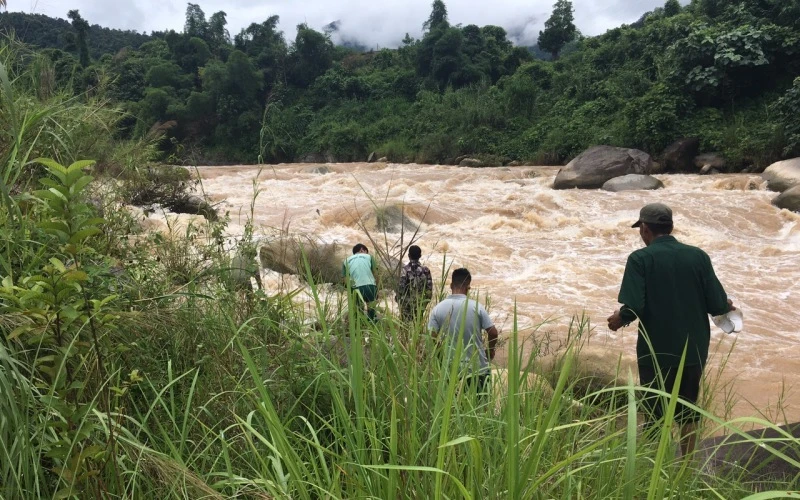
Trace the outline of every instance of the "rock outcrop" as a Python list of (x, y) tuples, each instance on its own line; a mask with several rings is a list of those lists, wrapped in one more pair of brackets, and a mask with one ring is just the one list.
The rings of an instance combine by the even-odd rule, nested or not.
[(336, 243), (323, 243), (310, 238), (299, 237), (295, 238), (288, 237), (266, 241), (260, 246), (259, 257), (262, 268), (267, 269), (283, 274), (291, 274), (298, 275), (305, 279), (306, 275), (305, 261), (307, 261), (313, 278), (316, 283), (342, 283), (341, 268), (343, 260), (352, 253), (351, 247)]
[(779, 208), (796, 212), (800, 212), (800, 184), (799, 184), (786, 190), (772, 200), (772, 204)]
[(571, 356), (569, 365), (568, 382), (580, 391), (586, 393), (603, 388), (626, 385), (628, 372), (637, 374), (636, 361), (633, 356), (602, 348), (583, 346), (580, 350), (547, 356), (537, 359), (537, 366), (536, 371), (540, 373), (552, 384), (556, 383), (562, 371), (566, 365), (567, 357)]
[(724, 157), (719, 153), (705, 153), (699, 155), (694, 158), (694, 164), (698, 169), (702, 169), (704, 167), (708, 165), (712, 168), (722, 171), (726, 165), (726, 161)]
[[(741, 484), (750, 483), (784, 481), (788, 482), (800, 475), (800, 468), (789, 461), (800, 462), (800, 448), (797, 444), (800, 437), (800, 422), (772, 428), (759, 429), (746, 432), (746, 438), (737, 433), (705, 439), (698, 446), (699, 463), (706, 463), (710, 472), (719, 477), (731, 477)], [(784, 456), (780, 456), (766, 447), (768, 446)]]
[(662, 154), (660, 162), (665, 173), (691, 173), (697, 170), (694, 160), (699, 153), (700, 142), (698, 138), (684, 138), (676, 141), (666, 148)]
[(320, 153), (307, 153), (298, 158), (299, 163), (326, 163), (326, 158), (324, 154)]
[(800, 157), (774, 163), (767, 168), (762, 174), (762, 178), (767, 181), (767, 188), (774, 191), (782, 192), (796, 185), (800, 184)]
[(700, 170), (699, 173), (701, 175), (715, 175), (720, 173), (716, 168), (709, 164), (705, 164)]
[(163, 205), (170, 210), (176, 213), (197, 215), (201, 215), (210, 221), (216, 221), (218, 217), (217, 211), (203, 196), (195, 194), (179, 194), (173, 198), (165, 201)]
[(374, 229), (381, 232), (392, 233), (396, 234), (404, 231), (410, 233), (417, 231), (421, 224), (413, 220), (406, 214), (403, 207), (396, 205), (390, 205), (376, 208), (362, 218), (362, 222), (367, 229)]
[(465, 158), (459, 162), (459, 167), (465, 167), (476, 168), (484, 166), (484, 162), (482, 160), (474, 158)]
[(597, 189), (602, 187), (604, 183), (613, 178), (629, 174), (635, 174), (648, 175), (652, 173), (653, 161), (649, 154), (639, 150), (605, 146), (595, 146), (583, 152), (557, 173), (553, 189), (569, 189), (573, 188), (588, 189)]
[(602, 187), (603, 190), (614, 192), (636, 190), (656, 190), (664, 187), (663, 182), (649, 175), (631, 174), (626, 175), (614, 178), (604, 183)]
[[(297, 275), (303, 280), (307, 279), (306, 262), (315, 283), (342, 283), (342, 265), (344, 260), (352, 254), (352, 246), (336, 242), (330, 243), (318, 241), (310, 237), (284, 237), (266, 241), (261, 244), (259, 251), (259, 260), (262, 268), (285, 274)], [(377, 279), (383, 283), (384, 287), (393, 288), (394, 276), (399, 273), (399, 262), (392, 258), (389, 262), (385, 262), (372, 252), (378, 263), (378, 274)]]
[(329, 167), (325, 166), (318, 166), (316, 167), (310, 167), (305, 169), (304, 172), (319, 175), (324, 175), (334, 172)]
[[(554, 397), (554, 390), (550, 383), (541, 376), (535, 373), (530, 372), (526, 373), (520, 373), (519, 386), (519, 393), (536, 393), (542, 398), (549, 402)], [(490, 393), (494, 406), (495, 412), (500, 413), (504, 404), (508, 397), (508, 370), (505, 368), (493, 368), (491, 375), (492, 388)]]

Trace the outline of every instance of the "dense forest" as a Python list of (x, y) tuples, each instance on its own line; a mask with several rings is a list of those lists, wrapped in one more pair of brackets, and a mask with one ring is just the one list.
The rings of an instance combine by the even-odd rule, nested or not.
[(501, 26), (452, 25), (442, 0), (434, 0), (429, 18), (420, 20), (425, 30), (420, 40), (406, 36), (399, 48), (367, 52), (332, 44), (330, 30), (317, 31), (302, 23), (291, 40), (277, 29), (277, 15), (254, 23), (233, 36), (228, 32), (225, 11), (207, 16), (199, 5), (188, 3), (184, 30), (145, 35), (90, 27), (77, 11), (68, 12), (72, 25), (40, 16), (1, 15), (0, 20), (26, 42), (45, 48), (57, 85), (85, 96), (106, 96), (127, 112), (117, 136), (158, 140), (162, 161), (181, 163), (274, 162), (322, 159), (341, 161), (365, 160), (372, 151), (393, 161), (450, 162), (462, 155), (480, 155), (488, 164), (516, 160), (549, 163), (564, 162), (592, 144), (606, 144), (639, 148), (656, 155), (679, 137), (699, 137), (703, 151), (721, 151), (731, 168), (760, 167), (800, 151), (800, 59), (800, 0), (693, 0), (687, 7), (674, 0), (645, 15), (634, 25), (618, 27), (596, 37), (583, 37), (573, 22), (573, 8), (569, 0), (558, 0), (540, 36), (539, 49), (551, 53), (551, 60), (537, 59), (528, 48), (514, 46)]
[[(0, 33), (7, 34), (11, 32), (22, 42), (43, 49), (58, 49), (68, 51), (76, 51), (76, 34), (72, 24), (68, 20), (53, 18), (45, 15), (14, 12), (0, 13)], [(132, 31), (126, 31), (106, 28), (95, 24), (88, 27), (87, 38), (87, 46), (90, 56), (95, 59), (99, 59), (103, 54), (114, 54), (126, 47), (138, 48), (144, 43), (150, 40), (150, 36)]]

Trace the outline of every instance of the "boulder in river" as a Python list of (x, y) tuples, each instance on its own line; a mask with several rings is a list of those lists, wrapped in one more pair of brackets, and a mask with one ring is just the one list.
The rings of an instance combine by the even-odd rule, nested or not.
[(767, 181), (767, 188), (774, 191), (782, 192), (796, 185), (800, 184), (800, 157), (772, 163), (762, 174), (762, 178)]
[(569, 363), (568, 384), (574, 384), (575, 388), (586, 394), (599, 389), (626, 385), (628, 372), (636, 373), (636, 361), (634, 357), (627, 354), (623, 355), (611, 350), (583, 345), (581, 349), (557, 353), (537, 358), (536, 371), (555, 386), (565, 366), (568, 357), (572, 358)]
[(697, 168), (701, 169), (707, 165), (709, 165), (713, 168), (720, 170), (724, 169), (726, 165), (726, 161), (721, 153), (711, 152), (713, 153), (706, 153), (698, 155), (694, 159), (694, 163)]
[(613, 178), (629, 174), (637, 174), (648, 175), (652, 173), (653, 161), (650, 155), (640, 150), (607, 146), (595, 146), (585, 151), (575, 158), (565, 167), (558, 172), (553, 187), (555, 189), (569, 189), (573, 188), (588, 189), (597, 189), (602, 187), (605, 182)]
[(315, 167), (309, 167), (304, 170), (305, 173), (315, 174), (318, 175), (325, 175), (333, 172), (329, 167), (325, 166), (319, 166)]
[(459, 167), (467, 167), (476, 168), (484, 166), (484, 162), (482, 160), (474, 158), (465, 158), (459, 162)]
[(696, 171), (694, 160), (699, 152), (700, 142), (698, 138), (692, 137), (677, 140), (665, 149), (661, 157), (661, 164), (665, 172), (672, 173), (672, 172), (687, 173)]
[(790, 188), (783, 192), (774, 199), (773, 198), (772, 204), (779, 208), (796, 212), (800, 212), (800, 183)]
[(737, 433), (705, 439), (698, 445), (699, 462), (706, 464), (708, 469), (716, 476), (726, 478), (734, 478), (739, 484), (782, 481), (790, 482), (800, 474), (800, 467), (794, 465), (800, 461), (800, 447), (797, 443), (800, 438), (800, 422), (749, 431), (743, 436)]
[(179, 195), (164, 202), (164, 206), (176, 213), (199, 215), (203, 216), (210, 221), (216, 221), (218, 217), (217, 211), (203, 196), (195, 194), (189, 195)]
[(648, 175), (633, 174), (629, 174), (608, 180), (603, 184), (602, 189), (608, 191), (614, 192), (636, 190), (656, 190), (664, 187), (663, 182), (656, 178)]
[(306, 278), (305, 261), (307, 261), (313, 278), (316, 283), (341, 283), (341, 268), (343, 260), (352, 253), (351, 248), (339, 243), (329, 243), (321, 242), (311, 238), (297, 237), (286, 237), (269, 240), (260, 245), (259, 258), (262, 267), (283, 274), (294, 274)]
[(314, 153), (307, 153), (299, 157), (298, 161), (301, 163), (326, 163), (326, 158), (324, 154), (318, 152)]
[[(311, 237), (299, 236), (277, 238), (265, 241), (261, 245), (259, 251), (259, 258), (262, 268), (274, 271), (283, 274), (295, 274), (305, 280), (307, 276), (306, 267), (307, 262), (310, 273), (315, 283), (342, 283), (342, 265), (344, 260), (352, 254), (352, 245), (335, 242), (321, 242)], [(377, 279), (381, 280), (385, 287), (393, 288), (393, 277), (399, 273), (400, 263), (397, 259), (390, 258), (386, 261), (378, 255), (374, 248), (370, 248), (372, 254), (378, 262), (378, 274)]]

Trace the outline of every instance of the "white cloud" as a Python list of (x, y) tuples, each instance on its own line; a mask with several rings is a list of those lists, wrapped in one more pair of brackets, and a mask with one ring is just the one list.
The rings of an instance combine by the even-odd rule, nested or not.
[[(341, 20), (341, 33), (344, 37), (358, 40), (370, 47), (396, 46), (407, 32), (416, 37), (420, 37), (422, 25), (430, 13), (431, 0), (385, 0), (381, 2), (366, 2), (362, 0), (207, 0), (196, 0), (208, 17), (219, 9), (226, 12), (231, 34), (235, 34), (253, 22), (261, 22), (273, 15), (280, 15), (280, 26), (289, 42), (294, 38), (296, 25), (304, 22), (317, 30), (331, 21)], [(182, 31), (186, 2), (181, 0), (71, 0), (66, 4), (53, 0), (8, 0), (10, 10), (20, 10), (64, 18), (69, 9), (79, 9), (84, 18), (91, 23), (115, 28), (145, 31), (176, 29)], [(450, 22), (454, 24), (498, 25), (517, 35), (520, 42), (532, 45), (551, 11), (554, 0), (500, 0), (493, 2), (482, 0), (446, 0)], [(621, 24), (634, 22), (644, 13), (662, 5), (664, 0), (574, 0), (575, 22), (580, 31), (586, 35), (596, 35)]]

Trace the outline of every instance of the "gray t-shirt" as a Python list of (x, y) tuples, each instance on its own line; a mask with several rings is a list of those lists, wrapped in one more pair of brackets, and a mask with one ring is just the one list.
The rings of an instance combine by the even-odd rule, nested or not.
[(489, 365), (487, 355), (483, 344), (482, 331), (492, 327), (493, 323), (485, 309), (476, 300), (468, 299), (464, 294), (455, 294), (448, 297), (434, 307), (429, 318), (428, 329), (447, 336), (443, 340), (448, 343), (449, 359), (454, 355), (458, 346), (459, 333), (463, 341), (463, 348), (461, 362), (461, 369), (481, 373), (489, 373)]

